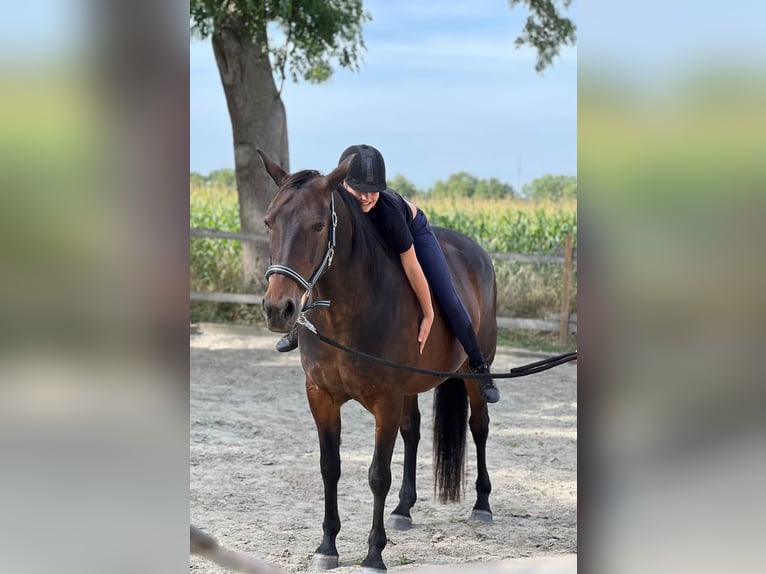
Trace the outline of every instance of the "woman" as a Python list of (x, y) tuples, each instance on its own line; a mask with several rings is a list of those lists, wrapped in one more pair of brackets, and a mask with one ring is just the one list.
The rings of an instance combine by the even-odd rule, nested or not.
[[(384, 159), (377, 149), (368, 145), (355, 145), (349, 147), (340, 155), (339, 164), (352, 154), (357, 154), (342, 185), (358, 202), (362, 210), (373, 222), (390, 247), (400, 256), (404, 271), (421, 306), (423, 314), (418, 334), (419, 352), (423, 351), (434, 320), (434, 313), (429, 290), (429, 285), (451, 329), (464, 348), (469, 360), (469, 370), (474, 373), (489, 373), (489, 367), (483, 355), (470, 318), (452, 283), (446, 260), (422, 210), (386, 186)], [(479, 386), (482, 397), (488, 402), (493, 403), (499, 401), (499, 392), (492, 379), (479, 379)], [(297, 333), (294, 329), (277, 343), (277, 350), (284, 352), (297, 348)]]

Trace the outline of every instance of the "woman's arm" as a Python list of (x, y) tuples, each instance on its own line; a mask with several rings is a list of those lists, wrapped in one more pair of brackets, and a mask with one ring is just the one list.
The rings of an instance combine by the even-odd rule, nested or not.
[(416, 256), (414, 246), (410, 246), (408, 250), (400, 254), (401, 261), (406, 275), (412, 288), (415, 293), (423, 311), (423, 318), (420, 325), (418, 337), (419, 351), (421, 355), (427, 339), (434, 319), (434, 313), (428, 283)]

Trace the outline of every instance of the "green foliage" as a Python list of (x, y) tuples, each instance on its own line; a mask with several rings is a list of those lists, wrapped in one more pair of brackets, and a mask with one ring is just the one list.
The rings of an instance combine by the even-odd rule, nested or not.
[(421, 195), (421, 191), (417, 189), (415, 185), (401, 174), (397, 174), (394, 178), (388, 181), (388, 186), (404, 197), (411, 199), (414, 199)]
[(428, 197), (435, 198), (467, 198), (494, 199), (513, 198), (515, 194), (512, 186), (502, 182), (495, 178), (485, 179), (480, 179), (466, 172), (460, 172), (450, 175), (447, 181), (438, 180), (428, 191)]
[(193, 188), (214, 187), (226, 190), (232, 190), (236, 189), (236, 178), (234, 169), (230, 168), (225, 168), (211, 171), (207, 177), (196, 172), (190, 172), (190, 186)]
[(466, 172), (462, 171), (451, 175), (446, 182), (439, 179), (429, 191), (429, 197), (440, 198), (447, 198), (470, 197), (474, 195), (476, 186), (478, 181), (478, 178)]
[(440, 205), (436, 211), (427, 201), (419, 204), (427, 216), (431, 224), (458, 230), (474, 239), (488, 251), (522, 253), (555, 254), (560, 251), (568, 233), (572, 233), (576, 243), (577, 214), (575, 210), (551, 210), (533, 206), (522, 208), (490, 201), (478, 206), (469, 207), (462, 201), (455, 201), (449, 206)]
[[(192, 290), (203, 291), (235, 291), (241, 284), (241, 246), (240, 241), (199, 238), (190, 238), (190, 255), (191, 265), (190, 278)], [(190, 227), (211, 229), (223, 231), (239, 231), (239, 218), (236, 197), (231, 192), (214, 189), (210, 191), (192, 193), (190, 197)]]
[[(191, 291), (245, 292), (242, 278), (241, 255), (241, 242), (234, 240), (208, 239), (192, 237), (190, 241), (190, 287)], [(235, 232), (240, 230), (237, 197), (233, 184), (221, 187), (209, 183), (210, 177), (200, 177), (203, 181), (202, 185), (192, 185), (190, 196), (190, 228), (203, 228)], [(258, 323), (262, 318), (258, 306), (226, 303), (192, 302), (190, 308), (190, 321), (219, 321), (246, 324)]]
[(229, 188), (234, 188), (236, 185), (235, 169), (227, 168), (220, 169), (211, 171), (207, 179), (208, 183), (216, 187)]
[(491, 178), (489, 179), (482, 179), (477, 181), (474, 194), (475, 198), (492, 199), (514, 198), (515, 194), (512, 186), (501, 182), (495, 178)]
[[(577, 213), (573, 203), (565, 204), (542, 204), (519, 201), (513, 202), (506, 200), (470, 200), (465, 198), (439, 201), (430, 199), (417, 202), (432, 224), (457, 230), (471, 237), (489, 252), (500, 252), (530, 254), (562, 255), (567, 233), (573, 234), (573, 245), (577, 245)], [(497, 303), (498, 315), (515, 317), (542, 318), (549, 312), (558, 312), (560, 306), (561, 288), (563, 279), (563, 266), (556, 263), (531, 263), (494, 260), (498, 290)], [(569, 308), (576, 312), (576, 271), (573, 277)]]
[[(312, 0), (191, 0), (190, 13), (193, 32), (203, 38), (215, 34), (227, 26), (243, 26), (253, 39), (254, 44), (263, 46), (271, 57), (274, 69), (283, 81), (288, 71), (294, 82), (300, 77), (312, 83), (325, 82), (332, 74), (331, 61), (336, 61), (341, 67), (354, 70), (358, 69), (358, 48), (365, 48), (362, 36), (362, 25), (371, 19), (370, 14), (363, 10), (362, 0), (327, 0), (320, 2)], [(282, 34), (278, 42), (270, 42), (267, 33), (269, 23), (275, 23)]]
[(522, 34), (514, 41), (517, 48), (528, 45), (538, 50), (535, 68), (537, 72), (541, 72), (552, 63), (553, 59), (558, 55), (562, 45), (574, 45), (576, 41), (576, 27), (570, 19), (561, 16), (560, 12), (562, 8), (568, 8), (573, 0), (561, 0), (562, 7), (559, 9), (559, 0), (508, 0), (511, 8), (519, 4), (526, 4), (529, 8), (530, 13), (524, 27)]
[[(499, 316), (534, 318), (545, 318), (546, 313), (558, 313), (560, 309), (563, 278), (563, 266), (559, 264), (527, 263), (503, 261), (494, 261), (497, 283), (497, 312)], [(574, 270), (572, 279), (570, 295), (570, 312), (576, 312), (577, 307), (576, 270)]]
[[(416, 202), (427, 215), (431, 224), (456, 229), (473, 238), (489, 252), (533, 253), (562, 255), (567, 233), (572, 233), (577, 244), (577, 214), (574, 202), (545, 203), (505, 199), (448, 198), (441, 199), (420, 195)], [(548, 312), (559, 312), (563, 267), (559, 264), (524, 263), (495, 260), (494, 264), (497, 276), (498, 294), (498, 314), (502, 316), (541, 318)], [(190, 243), (191, 259), (191, 289), (197, 291), (245, 292), (241, 276), (241, 247), (238, 241), (192, 238)], [(239, 231), (237, 196), (233, 186), (221, 187), (206, 184), (191, 187), (190, 206), (190, 226), (230, 231)], [(191, 308), (192, 321), (223, 321), (250, 324), (261, 321), (258, 306), (203, 303), (195, 302)], [(397, 176), (389, 182), (396, 191), (408, 191), (415, 187), (402, 176)], [(576, 271), (572, 284), (570, 304), (572, 311), (576, 310)], [(555, 349), (557, 334), (551, 334), (551, 339)]]
[(568, 199), (576, 199), (577, 193), (577, 179), (575, 176), (553, 175), (549, 174), (536, 179), (522, 187), (522, 195), (527, 198), (535, 200), (539, 200), (558, 201)]
[(190, 185), (192, 188), (197, 187), (201, 187), (206, 185), (207, 181), (206, 177), (196, 172), (190, 172)]

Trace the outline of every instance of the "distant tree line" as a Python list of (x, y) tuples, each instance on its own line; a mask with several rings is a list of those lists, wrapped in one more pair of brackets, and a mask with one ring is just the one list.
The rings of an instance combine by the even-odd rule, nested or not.
[(193, 187), (223, 187), (235, 189), (236, 185), (235, 170), (230, 167), (211, 171), (207, 176), (202, 175), (197, 172), (191, 172), (190, 177), (190, 185)]
[(404, 196), (413, 199), (418, 197), (441, 198), (455, 198), (500, 199), (504, 198), (515, 199), (544, 200), (557, 201), (577, 198), (577, 178), (573, 176), (548, 174), (523, 185), (520, 191), (516, 191), (512, 185), (502, 182), (496, 178), (482, 179), (465, 172), (460, 172), (451, 175), (446, 181), (438, 180), (431, 188), (424, 190), (417, 188), (412, 182), (402, 175), (398, 174), (388, 182), (389, 186)]
[[(412, 182), (399, 173), (388, 181), (389, 186), (404, 196), (413, 199), (420, 197), (438, 198), (513, 199), (547, 200), (556, 201), (577, 198), (577, 180), (576, 176), (556, 175), (545, 175), (524, 184), (518, 193), (511, 185), (494, 178), (482, 179), (465, 172), (459, 172), (451, 175), (446, 181), (438, 180), (431, 188), (424, 190), (417, 188)], [(206, 176), (192, 171), (190, 175), (190, 183), (192, 187), (222, 187), (234, 189), (236, 185), (235, 169), (225, 168), (212, 171)]]

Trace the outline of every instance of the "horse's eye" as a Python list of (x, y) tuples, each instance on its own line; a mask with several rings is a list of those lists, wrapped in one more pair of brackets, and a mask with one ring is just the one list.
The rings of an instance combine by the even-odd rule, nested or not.
[(266, 229), (270, 230), (271, 228), (271, 227), (268, 221), (264, 220), (263, 222)]
[(321, 232), (326, 226), (326, 224), (324, 223), (318, 223), (314, 225), (313, 228), (315, 232)]

